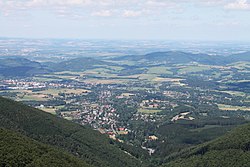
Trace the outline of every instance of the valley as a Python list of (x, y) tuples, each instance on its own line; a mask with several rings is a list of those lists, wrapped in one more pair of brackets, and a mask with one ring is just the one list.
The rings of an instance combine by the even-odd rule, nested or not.
[[(189, 53), (177, 52), (151, 53), (145, 56), (125, 56), (114, 58), (104, 57), (100, 60), (89, 58), (78, 58), (54, 64), (42, 64), (44, 71), (52, 71), (23, 77), (15, 76), (1, 78), (0, 95), (26, 104), (65, 119), (93, 128), (116, 142), (128, 144), (146, 151), (151, 158), (147, 161), (156, 161), (155, 164), (161, 164), (161, 159), (177, 151), (212, 140), (228, 132), (233, 128), (250, 120), (250, 66), (249, 61), (239, 61), (235, 62), (230, 58), (222, 60), (221, 56), (215, 57), (208, 63), (203, 63), (203, 58), (207, 59), (212, 56), (204, 55), (197, 59), (189, 59)], [(177, 59), (170, 58), (179, 54), (186, 59)], [(137, 155), (145, 160), (144, 155)], [(199, 55), (190, 55), (199, 57)], [(218, 61), (221, 61), (219, 66)]]
[(250, 167), (250, 16), (250, 0), (123, 0), (0, 0), (0, 167)]

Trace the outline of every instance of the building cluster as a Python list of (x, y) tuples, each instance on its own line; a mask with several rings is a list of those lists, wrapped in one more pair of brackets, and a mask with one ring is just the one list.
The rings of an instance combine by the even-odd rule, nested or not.
[(71, 105), (77, 105), (79, 106), (77, 110), (75, 111), (61, 111), (59, 115), (65, 118), (71, 118), (71, 119), (76, 121), (83, 125), (89, 125), (93, 127), (94, 129), (98, 130), (102, 133), (105, 133), (111, 136), (115, 135), (119, 133), (127, 134), (128, 133), (128, 129), (127, 128), (118, 126), (118, 121), (119, 115), (116, 111), (116, 109), (111, 105), (113, 104), (108, 104), (107, 99), (112, 96), (112, 92), (108, 90), (104, 90), (99, 92), (99, 96), (97, 100), (95, 101), (91, 100), (73, 101), (72, 101)]
[(42, 82), (29, 81), (21, 80), (3, 80), (2, 83), (5, 87), (5, 89), (16, 90), (23, 90), (45, 88), (47, 87), (47, 84)]
[(31, 80), (24, 80), (10, 79), (8, 80), (2, 80), (1, 82), (0, 89), (5, 90), (28, 90), (37, 89), (54, 88), (71, 88), (76, 87), (72, 84), (64, 83), (60, 83), (54, 82), (56, 83), (50, 82), (39, 82)]

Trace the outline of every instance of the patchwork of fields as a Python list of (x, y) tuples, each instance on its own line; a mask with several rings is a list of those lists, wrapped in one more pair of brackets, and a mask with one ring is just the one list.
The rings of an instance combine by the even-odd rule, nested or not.
[[(211, 140), (227, 132), (231, 129), (250, 120), (250, 64), (247, 62), (241, 62), (219, 65), (215, 63), (208, 64), (195, 62), (191, 61), (183, 63), (181, 59), (174, 63), (168, 62), (173, 59), (158, 61), (150, 57), (139, 59), (131, 56), (124, 60), (117, 60), (103, 57), (101, 61), (90, 58), (81, 58), (74, 60), (57, 64), (55, 71), (47, 73), (35, 75), (20, 79), (8, 79), (1, 81), (4, 86), (0, 93), (0, 95), (20, 101), (49, 113), (54, 114), (65, 119), (84, 125), (90, 126), (94, 129), (106, 134), (112, 139), (120, 143), (127, 143), (138, 147), (148, 151), (156, 157), (165, 157), (169, 155), (173, 152)], [(71, 69), (70, 65), (75, 67)]]

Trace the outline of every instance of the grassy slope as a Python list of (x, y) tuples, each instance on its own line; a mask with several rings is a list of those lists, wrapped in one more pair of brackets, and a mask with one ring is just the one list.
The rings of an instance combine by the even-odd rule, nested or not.
[(18, 131), (27, 136), (42, 143), (55, 146), (60, 148), (80, 158), (90, 164), (96, 166), (121, 166), (119, 167), (128, 166), (141, 166), (141, 162), (133, 157), (125, 153), (113, 145), (112, 146), (112, 141), (98, 132), (86, 127), (84, 127), (66, 120), (58, 118), (55, 116), (27, 106), (17, 102), (0, 97), (0, 127), (13, 130)]
[(78, 158), (65, 152), (47, 145), (38, 142), (32, 139), (13, 131), (8, 130), (0, 128), (0, 166), (35, 166), (44, 167), (48, 166), (63, 167), (91, 167)]
[(162, 166), (166, 167), (180, 167), (184, 166), (195, 167), (225, 167), (223, 166), (232, 167), (250, 167), (250, 123), (239, 127), (235, 129), (227, 134), (217, 139), (207, 143), (191, 148), (187, 149), (168, 158), (169, 163)]

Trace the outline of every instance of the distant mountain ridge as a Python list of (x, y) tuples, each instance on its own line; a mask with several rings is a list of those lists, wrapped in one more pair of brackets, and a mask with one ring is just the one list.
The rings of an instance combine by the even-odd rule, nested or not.
[(0, 67), (4, 68), (5, 66), (5, 68), (10, 67), (18, 67), (27, 66), (37, 68), (41, 68), (41, 64), (37, 62), (32, 61), (25, 58), (19, 57), (10, 57), (5, 58), (0, 58)]
[(236, 54), (233, 54), (228, 57), (232, 62), (236, 62), (240, 60), (241, 61), (250, 61), (250, 50), (249, 52), (245, 52)]
[[(197, 54), (182, 52), (177, 51), (175, 52), (172, 51), (168, 52), (157, 52), (148, 54), (144, 56), (147, 60), (152, 61), (165, 61), (171, 63), (177, 64), (181, 64), (193, 62), (196, 62), (204, 64), (212, 64), (223, 63), (220, 57), (211, 56), (206, 54)], [(216, 58), (216, 62), (215, 60)]]
[(18, 57), (14, 57), (8, 58), (0, 58), (0, 75), (5, 76), (13, 76), (11, 77), (20, 76), (32, 76), (34, 75), (48, 72), (48, 69), (45, 69), (40, 63), (26, 59), (27, 58)]
[(144, 55), (135, 56), (133, 55), (118, 57), (113, 59), (113, 60), (118, 61), (126, 61), (124, 60), (133, 61), (142, 61), (142, 60), (154, 62), (164, 62), (168, 64), (183, 64), (193, 62), (197, 62), (197, 63), (213, 65), (224, 64), (230, 63), (229, 59), (223, 56), (213, 56), (206, 54), (197, 54), (184, 52), (178, 51), (168, 51), (166, 52), (155, 52)]
[(90, 69), (96, 66), (105, 65), (112, 65), (112, 63), (107, 62), (88, 57), (83, 57), (81, 58), (77, 58), (61, 62), (53, 64), (53, 65), (48, 68), (50, 68), (55, 71), (82, 71), (88, 69)]
[[(82, 71), (94, 68), (98, 66), (114, 66), (118, 63), (122, 61), (133, 61), (142, 65), (150, 63), (167, 64), (185, 64), (195, 62), (202, 64), (211, 65), (225, 65), (241, 61), (250, 61), (250, 51), (248, 52), (237, 54), (233, 54), (229, 56), (219, 56), (221, 55), (214, 56), (206, 54), (198, 53), (197, 54), (178, 51), (167, 51), (165, 52), (155, 52), (143, 55), (130, 55), (117, 57), (110, 59), (105, 59), (99, 60), (95, 58), (88, 57), (84, 57), (76, 58), (60, 62), (46, 63), (43, 64), (23, 58), (19, 57), (11, 58), (5, 57), (0, 58), (0, 75), (9, 77), (13, 77), (32, 76), (38, 74), (42, 74), (50, 72), (67, 71)], [(112, 62), (109, 61), (112, 60)]]

